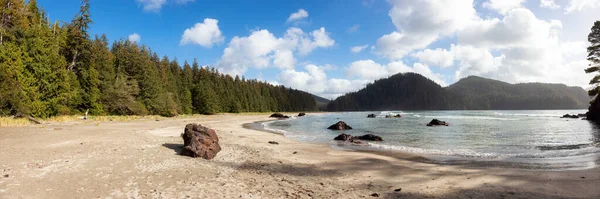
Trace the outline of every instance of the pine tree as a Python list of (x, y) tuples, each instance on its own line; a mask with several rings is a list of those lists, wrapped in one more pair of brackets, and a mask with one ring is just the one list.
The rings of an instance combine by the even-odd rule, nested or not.
[[(595, 73), (600, 72), (600, 21), (596, 21), (591, 29), (591, 32), (588, 36), (588, 40), (590, 45), (587, 49), (588, 53), (588, 57), (587, 59), (590, 63), (589, 68), (585, 69), (585, 73)], [(587, 119), (596, 121), (600, 120), (600, 100), (598, 100), (598, 95), (600, 92), (600, 74), (596, 74), (596, 76), (588, 83), (594, 87), (588, 91), (589, 96), (593, 97), (589, 111), (587, 115)]]
[(29, 91), (34, 79), (24, 76), (25, 66), (22, 57), (23, 53), (20, 47), (10, 42), (4, 42), (0, 47), (0, 114), (5, 116), (10, 115), (25, 114), (25, 115), (30, 113), (30, 107), (31, 101), (28, 97), (27, 92)]
[[(591, 45), (587, 48), (588, 54), (588, 58), (587, 58), (590, 63), (590, 67), (585, 70), (586, 73), (600, 72), (600, 21), (596, 21), (592, 27), (591, 32), (588, 36), (588, 40)], [(595, 97), (599, 94), (600, 90), (600, 74), (597, 74), (590, 82), (589, 84), (594, 86), (594, 89), (589, 90), (589, 94), (591, 97)]]

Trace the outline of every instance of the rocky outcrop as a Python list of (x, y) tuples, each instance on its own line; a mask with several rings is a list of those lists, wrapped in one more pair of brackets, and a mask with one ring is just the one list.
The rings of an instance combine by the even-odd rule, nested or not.
[(280, 113), (275, 113), (273, 114), (269, 117), (281, 119), (286, 119), (291, 117), (284, 115)]
[(596, 97), (589, 106), (588, 111), (586, 114), (587, 120), (596, 121), (600, 121), (600, 100), (598, 100), (598, 97)]
[(366, 135), (354, 137), (355, 139), (371, 141), (383, 141), (382, 137), (376, 135), (370, 134), (366, 134)]
[(306, 113), (300, 113), (299, 112), (298, 117), (306, 116)]
[(343, 133), (334, 138), (334, 140), (340, 141), (349, 142), (360, 144), (361, 142), (357, 140), (374, 141), (383, 141), (383, 139), (379, 136), (371, 134), (368, 134), (360, 136), (354, 136), (347, 134)]
[(334, 140), (343, 141), (349, 141), (354, 137), (348, 134), (343, 133), (334, 138)]
[(184, 146), (181, 155), (184, 155), (192, 157), (200, 157), (208, 160), (213, 159), (216, 155), (221, 149), (219, 142), (218, 136), (214, 130), (200, 125), (201, 124), (187, 124), (184, 131), (182, 135), (184, 142)]
[(351, 130), (352, 128), (352, 127), (348, 125), (344, 122), (342, 121), (340, 121), (328, 127), (328, 129), (333, 130)]
[(366, 117), (369, 118), (376, 118), (376, 115), (374, 114), (370, 114)]
[(442, 121), (435, 119), (434, 119), (429, 123), (428, 122), (427, 126), (449, 126), (449, 123), (445, 122), (446, 121)]
[(574, 115), (566, 114), (561, 117), (562, 118), (568, 118), (573, 119), (577, 119), (580, 117), (578, 115)]

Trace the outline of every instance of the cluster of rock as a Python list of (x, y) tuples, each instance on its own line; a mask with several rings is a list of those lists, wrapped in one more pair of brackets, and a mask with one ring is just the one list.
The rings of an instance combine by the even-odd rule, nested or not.
[(570, 115), (571, 114), (566, 114), (561, 117), (562, 118), (566, 118), (575, 119), (582, 118), (586, 117), (586, 114), (580, 114), (574, 115), (576, 114)]
[(366, 117), (369, 118), (376, 118), (376, 115), (374, 114), (370, 114)]
[(272, 113), (274, 114), (270, 115), (270, 117), (275, 118), (281, 119), (285, 119), (290, 118), (290, 116), (284, 115), (280, 113)]
[(221, 148), (219, 144), (219, 140), (214, 130), (203, 126), (199, 124), (188, 124), (185, 128), (184, 133), (181, 135), (184, 141), (183, 151), (181, 151), (181, 155), (184, 155), (196, 158), (196, 157), (200, 157), (209, 160), (214, 158), (217, 153), (221, 151)]
[(382, 137), (376, 135), (370, 134), (368, 134), (360, 136), (354, 136), (347, 134), (343, 133), (334, 138), (334, 140), (348, 142), (356, 143), (357, 144), (361, 144), (361, 142), (357, 140), (374, 141), (383, 141)]
[(448, 124), (447, 122), (436, 119), (433, 119), (432, 121), (427, 124), (427, 126), (449, 126), (449, 122)]
[[(270, 115), (270, 117), (275, 118), (282, 119), (286, 119), (290, 118), (290, 116), (284, 115), (280, 113), (272, 113), (274, 114)], [(301, 117), (306, 116), (306, 113), (300, 113), (299, 112), (298, 117)]]

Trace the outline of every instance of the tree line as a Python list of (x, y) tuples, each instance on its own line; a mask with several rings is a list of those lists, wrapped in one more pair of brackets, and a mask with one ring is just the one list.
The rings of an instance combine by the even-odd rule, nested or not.
[(88, 29), (92, 22), (88, 0), (82, 2), (79, 13), (69, 23), (51, 22), (44, 11), (38, 7), (36, 0), (0, 0), (0, 116), (19, 115), (28, 115), (44, 118), (59, 115), (70, 115), (88, 111), (95, 115), (138, 115), (153, 114), (167, 116), (173, 116), (179, 114), (210, 114), (225, 112), (307, 111), (316, 110), (316, 103), (311, 94), (301, 91), (269, 84), (264, 82), (221, 74), (215, 68), (201, 67), (195, 59), (191, 65), (185, 60), (182, 67), (176, 58), (160, 57), (148, 47), (122, 39), (111, 44), (105, 35), (91, 37)]

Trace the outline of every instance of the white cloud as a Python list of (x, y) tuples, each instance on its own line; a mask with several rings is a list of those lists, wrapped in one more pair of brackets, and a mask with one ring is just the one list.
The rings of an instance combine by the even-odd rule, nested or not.
[(287, 20), (288, 23), (301, 20), (308, 17), (309, 15), (307, 11), (303, 9), (299, 9), (297, 12), (290, 14), (290, 15)]
[(139, 34), (135, 33), (132, 34), (128, 36), (128, 40), (131, 42), (139, 43), (141, 39), (141, 36)]
[(545, 8), (552, 9), (556, 9), (560, 8), (560, 5), (557, 5), (555, 2), (555, 0), (540, 0), (540, 7)]
[(565, 9), (565, 11), (568, 15), (568, 13), (577, 12), (585, 10), (590, 10), (600, 8), (600, 0), (570, 0), (568, 5)]
[(299, 47), (299, 51), (301, 55), (306, 55), (318, 47), (325, 48), (333, 46), (335, 43), (335, 41), (329, 37), (329, 33), (326, 32), (325, 28), (321, 27), (320, 29), (315, 30), (310, 33), (313, 39), (311, 40), (310, 38), (306, 37), (301, 38), (300, 46)]
[(501, 14), (507, 14), (510, 10), (518, 8), (521, 8), (523, 3), (526, 1), (524, 0), (489, 0), (483, 3), (483, 7), (489, 9), (494, 10)]
[(288, 69), (281, 72), (277, 77), (282, 84), (283, 85), (308, 92), (327, 98), (334, 98), (349, 92), (354, 91), (358, 88), (364, 87), (368, 81), (364, 80), (354, 80), (331, 78), (333, 79), (328, 79), (324, 70), (325, 66), (320, 66), (309, 64), (303, 67), (305, 71), (297, 71), (293, 69)]
[(384, 56), (391, 60), (397, 60), (401, 59), (406, 55), (415, 50), (425, 48), (437, 39), (437, 36), (433, 35), (405, 34), (397, 32), (393, 32), (383, 36), (377, 40), (377, 47), (376, 49), (379, 54)]
[(405, 1), (395, 0), (391, 2), (393, 6), (389, 13), (390, 18), (398, 30), (383, 36), (377, 41), (377, 49), (378, 53), (392, 60), (398, 60), (413, 51), (424, 48), (441, 37), (448, 36), (461, 29), (472, 21), (479, 18), (473, 6), (473, 0), (439, 0), (435, 1), (425, 0), (421, 0)]
[(354, 33), (352, 32), (357, 32), (359, 30), (360, 26), (359, 24), (354, 24), (354, 25), (349, 28), (348, 28), (347, 32)]
[(555, 37), (562, 26), (561, 21), (546, 21), (537, 19), (535, 15), (528, 9), (520, 8), (511, 11), (501, 20), (496, 18), (488, 20), (480, 20), (473, 23), (457, 33), (459, 43), (463, 45), (473, 45), (478, 47), (499, 48), (508, 48), (518, 46), (525, 46), (540, 45), (546, 42), (549, 37)]
[(356, 77), (362, 80), (370, 82), (377, 79), (384, 78), (399, 73), (404, 73), (409, 72), (418, 73), (432, 80), (441, 85), (445, 86), (447, 83), (443, 79), (443, 75), (432, 72), (427, 65), (420, 63), (414, 63), (412, 67), (406, 65), (400, 61), (391, 62), (386, 65), (382, 65), (371, 60), (360, 60), (358, 61), (352, 62), (348, 68), (346, 68), (346, 73), (347, 77), (351, 78)]
[(336, 43), (328, 35), (324, 27), (311, 32), (310, 34), (303, 32), (300, 28), (292, 27), (287, 30), (283, 37), (276, 37), (266, 29), (253, 31), (249, 37), (234, 37), (229, 43), (227, 47), (224, 51), (220, 61), (217, 64), (220, 71), (234, 75), (242, 75), (249, 67), (260, 68), (275, 67), (281, 69), (293, 69), (297, 61), (294, 56), (295, 52), (301, 55), (307, 55), (317, 48), (328, 48)]
[(182, 45), (191, 44), (195, 44), (200, 45), (207, 48), (211, 48), (213, 44), (223, 43), (224, 38), (221, 34), (218, 24), (218, 20), (209, 18), (205, 18), (203, 23), (197, 23), (192, 27), (185, 30), (182, 36), (180, 43)]
[(354, 46), (350, 48), (350, 51), (353, 53), (359, 53), (363, 51), (365, 49), (369, 47), (369, 45), (363, 45), (359, 46)]
[(390, 18), (399, 31), (409, 34), (415, 33), (433, 35), (445, 35), (450, 34), (459, 29), (472, 20), (472, 19), (477, 18), (475, 9), (473, 7), (473, 0), (438, 0), (434, 1), (428, 0), (415, 0), (409, 1), (393, 0), (392, 2), (393, 6), (389, 13)]
[(165, 0), (135, 0), (139, 3), (142, 4), (144, 10), (147, 11), (151, 11), (155, 12), (159, 11), (162, 7), (162, 6), (166, 4), (168, 2)]
[(493, 71), (497, 70), (500, 66), (502, 61), (502, 57), (494, 57), (487, 49), (483, 48), (478, 48), (471, 46), (454, 45), (450, 48), (457, 62), (458, 69), (455, 72), (455, 80), (472, 75), (484, 75)]
[(428, 49), (418, 52), (412, 54), (412, 56), (417, 58), (423, 63), (434, 66), (439, 66), (443, 68), (448, 67), (453, 65), (454, 55), (452, 52), (445, 49), (438, 48), (434, 50)]

